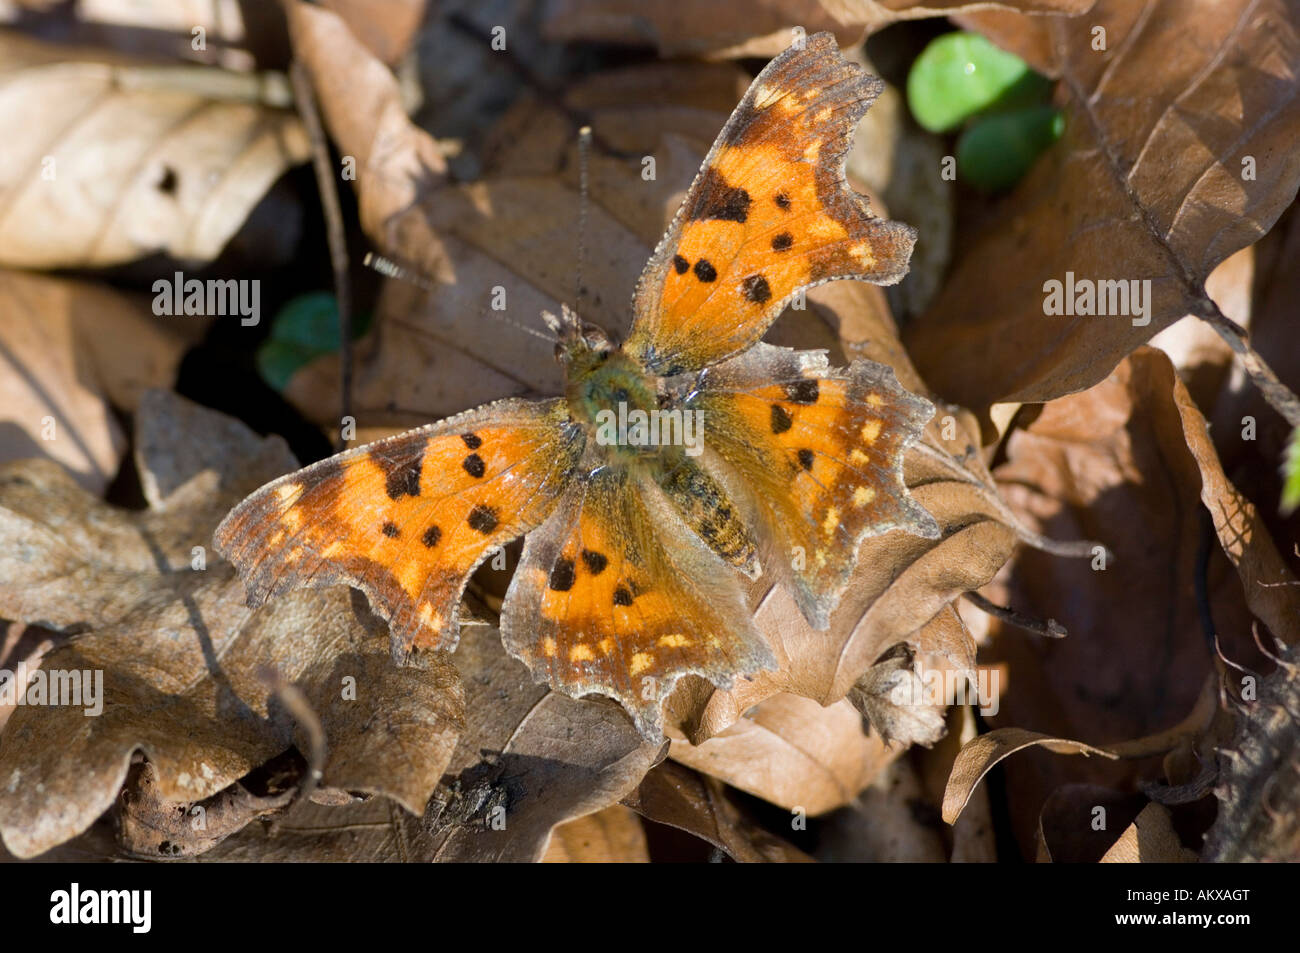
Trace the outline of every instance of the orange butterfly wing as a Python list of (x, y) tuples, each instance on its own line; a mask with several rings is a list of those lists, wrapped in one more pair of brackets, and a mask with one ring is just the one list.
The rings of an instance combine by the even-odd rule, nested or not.
[(396, 655), (418, 648), (454, 647), (458, 635), (457, 614), (460, 598), (471, 572), (492, 551), (543, 522), (570, 481), (586, 440), (560, 400), (537, 402), (505, 400), (329, 458), (265, 485), (232, 510), (215, 532), (216, 547), (244, 577), (250, 604), (256, 605), (291, 588), (351, 584), (366, 593), (374, 609), (389, 620)]
[(773, 655), (754, 626), (734, 571), (692, 533), (648, 476), (619, 465), (602, 467), (593, 459), (594, 473), (575, 484), (547, 522), (526, 538), (522, 560), (505, 598), (501, 629), (507, 649), (540, 678), (569, 695), (604, 694), (619, 700), (648, 737), (660, 735), (660, 705), (680, 676), (693, 672), (719, 685), (730, 685), (734, 677), (773, 666)]
[(824, 352), (801, 352), (760, 344), (746, 354), (706, 371), (702, 380), (680, 385), (691, 390), (688, 407), (702, 411), (709, 446), (742, 477), (733, 484), (744, 488), (765, 540), (764, 564), (784, 578), (806, 618), (818, 629), (825, 628), (851, 573), (862, 538), (896, 529), (935, 539), (940, 529), (928, 512), (911, 498), (903, 482), (903, 450), (918, 437), (935, 410), (929, 402), (902, 389), (891, 368), (869, 361), (856, 361), (846, 369), (828, 368)]
[(788, 49), (769, 64), (754, 81), (713, 146), (675, 219), (640, 278), (634, 299), (634, 324), (625, 348), (651, 371), (666, 376), (714, 364), (757, 342), (798, 289), (838, 278), (862, 278), (881, 284), (894, 284), (905, 274), (916, 235), (908, 225), (872, 217), (865, 198), (847, 186), (843, 162), (858, 122), (884, 85), (842, 57), (830, 33), (809, 36), (804, 50)]

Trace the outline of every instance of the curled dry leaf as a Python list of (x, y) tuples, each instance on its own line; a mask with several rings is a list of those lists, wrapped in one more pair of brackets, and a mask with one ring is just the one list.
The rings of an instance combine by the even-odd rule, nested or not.
[(879, 737), (865, 735), (861, 716), (846, 700), (824, 708), (813, 700), (786, 693), (771, 696), (721, 732), (695, 746), (680, 737), (672, 740), (669, 757), (788, 810), (800, 810), (813, 817), (850, 803), (898, 752), (888, 750)]
[[(1047, 19), (1060, 60), (1067, 119), (1065, 135), (998, 210), (997, 225), (983, 234), (960, 259), (935, 304), (908, 330), (907, 343), (927, 382), (948, 397), (982, 412), (997, 401), (1044, 401), (1083, 389), (1104, 378), (1124, 355), (1185, 314), (1216, 312), (1203, 287), (1214, 266), (1267, 231), (1296, 195), (1300, 166), (1293, 144), (1300, 124), (1300, 37), (1284, 0), (1210, 2), (1100, 0), (1086, 17)], [(1067, 274), (1090, 281), (1148, 281), (1147, 317), (1047, 315), (1045, 281), (1068, 282)], [(1105, 30), (1105, 50), (1094, 50), (1096, 26)]]
[(277, 813), (289, 804), (295, 793), (293, 786), (269, 795), (257, 795), (238, 782), (195, 804), (166, 800), (159, 792), (156, 768), (146, 760), (133, 766), (125, 786), (119, 796), (118, 841), (124, 851), (131, 856), (152, 859), (194, 856), (210, 849), (258, 818)]
[[(147, 69), (93, 62), (32, 62), (51, 58), (48, 52), (33, 55), (26, 44), (0, 74), (0, 138), (7, 143), (7, 160), (0, 174), (0, 265), (29, 268), (85, 268), (115, 265), (162, 253), (180, 261), (207, 262), (216, 258), (278, 178), (309, 155), (307, 138), (294, 114), (251, 102), (223, 101), (201, 90), (203, 68), (194, 67), (193, 84), (152, 73)], [(287, 258), (298, 232), (296, 207), (278, 210), (273, 244), (261, 252), (265, 259)], [(212, 83), (221, 89), (221, 73), (214, 71)]]
[(1148, 801), (1139, 794), (1127, 793), (1102, 785), (1083, 783), (1067, 783), (1053, 790), (1043, 803), (1037, 819), (1036, 861), (1040, 863), (1097, 863), (1114, 847), (1122, 833), (1129, 829)]
[(964, 747), (956, 759), (944, 797), (942, 815), (946, 823), (955, 823), (978, 783), (993, 766), (1010, 755), (1029, 747), (1041, 746), (1057, 754), (1097, 755), (1108, 758), (1117, 757), (1107, 750), (1064, 738), (1058, 738), (1018, 728), (1002, 728), (979, 736)]
[(1195, 863), (1198, 859), (1195, 852), (1183, 846), (1172, 824), (1172, 818), (1168, 808), (1156, 803), (1149, 803), (1124, 831), (1117, 842), (1106, 853), (1100, 862), (1107, 863)]
[(716, 779), (703, 775), (673, 761), (666, 761), (649, 772), (635, 789), (623, 802), (648, 820), (685, 831), (711, 844), (738, 862), (811, 862), (812, 858), (793, 845), (777, 837), (747, 818), (728, 795), (726, 787)]
[[(58, 466), (42, 460), (8, 464), (0, 475), (0, 576), (0, 616), (35, 621), (77, 635), (44, 656), (41, 672), (92, 672), (95, 703), (18, 707), (0, 737), (0, 835), (11, 852), (31, 857), (83, 831), (114, 801), (134, 752), (143, 751), (155, 769), (158, 797), (186, 804), (208, 798), (292, 743), (294, 726), (283, 710), (270, 704), (260, 671), (272, 665), (288, 680), (299, 680), (312, 705), (322, 712), (333, 754), (325, 766), (325, 783), (385, 793), (413, 810), (421, 810), (451, 753), (461, 715), (461, 689), (449, 663), (436, 659), (424, 670), (399, 671), (369, 658), (386, 658), (387, 633), (346, 587), (292, 595), (254, 613), (245, 606), (242, 586), (226, 563), (206, 564), (208, 537), (225, 510), (258, 484), (297, 465), (279, 438), (260, 439), (242, 425), (158, 391), (144, 399), (137, 421), (142, 485), (152, 506), (139, 514), (114, 509), (85, 494)], [(352, 691), (352, 709), (334, 703)], [(102, 705), (102, 713), (88, 718), (82, 710)]]

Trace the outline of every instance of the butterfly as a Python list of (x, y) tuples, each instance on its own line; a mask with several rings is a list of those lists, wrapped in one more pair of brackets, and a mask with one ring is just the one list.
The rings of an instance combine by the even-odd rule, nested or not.
[(789, 590), (810, 625), (824, 629), (849, 580), (863, 538), (896, 529), (935, 539), (940, 528), (902, 483), (902, 454), (935, 412), (930, 402), (903, 389), (889, 367), (863, 360), (832, 368), (825, 353), (778, 348), (759, 340), (800, 289), (847, 277), (892, 285), (905, 275), (916, 234), (909, 226), (873, 216), (843, 172), (854, 129), (884, 85), (842, 57), (831, 35), (823, 32), (780, 54), (757, 76), (721, 132), (634, 290), (632, 330), (621, 344), (568, 308), (543, 317), (555, 336), (566, 383), (563, 396), (544, 400), (507, 399), (331, 457), (269, 483), (240, 503), (216, 529), (216, 545), (243, 577), (251, 606), (298, 586), (353, 585), (388, 620), (395, 658), (457, 645), (459, 604), (471, 572), (504, 544), (524, 535), (523, 552), (501, 608), (500, 632), (506, 646), (539, 680), (574, 697), (597, 693), (620, 701), (646, 737), (662, 737), (662, 702), (683, 675), (694, 674), (722, 687), (776, 664), (745, 603), (745, 580), (766, 571)]

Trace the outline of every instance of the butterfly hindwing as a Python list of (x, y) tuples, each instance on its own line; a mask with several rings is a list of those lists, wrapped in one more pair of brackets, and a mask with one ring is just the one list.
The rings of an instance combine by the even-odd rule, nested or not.
[(828, 368), (824, 352), (801, 352), (760, 344), (743, 355), (707, 371), (702, 384), (692, 382), (689, 406), (702, 412), (708, 445), (741, 477), (735, 484), (746, 490), (777, 572), (783, 574), (805, 616), (815, 627), (824, 629), (854, 566), (861, 539), (899, 528), (933, 539), (940, 531), (932, 517), (908, 495), (902, 476), (904, 448), (917, 439), (935, 410), (929, 402), (902, 389), (890, 367), (860, 359), (846, 369)]
[(648, 477), (621, 466), (604, 466), (574, 485), (548, 521), (526, 539), (522, 560), (509, 589), (502, 612), (502, 633), (508, 650), (554, 688), (574, 697), (597, 692), (619, 700), (647, 735), (659, 735), (660, 705), (680, 676), (692, 673), (721, 684), (773, 665), (771, 652), (755, 628), (732, 569), (695, 537)]
[(843, 164), (855, 127), (884, 85), (842, 57), (830, 33), (809, 36), (804, 49), (788, 49), (770, 63), (755, 80), (719, 136), (676, 217), (641, 276), (634, 299), (634, 323), (626, 348), (653, 372), (666, 376), (715, 364), (759, 340), (797, 289), (838, 278), (856, 277), (892, 285), (905, 274), (916, 234), (908, 225), (872, 217), (865, 198), (849, 188)]
[(570, 480), (584, 443), (580, 429), (570, 421), (562, 401), (507, 400), (334, 456), (262, 487), (233, 510), (216, 531), (215, 544), (243, 575), (251, 604), (258, 604), (290, 588), (348, 583), (364, 591), (375, 609), (389, 620), (395, 651), (455, 646), (457, 607), (470, 573), (492, 551), (543, 522)]

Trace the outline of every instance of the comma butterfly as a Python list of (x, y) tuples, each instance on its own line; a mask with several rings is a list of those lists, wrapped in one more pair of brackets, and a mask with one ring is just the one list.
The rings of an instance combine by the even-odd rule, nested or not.
[[(844, 369), (830, 367), (824, 352), (799, 352), (759, 342), (797, 290), (835, 279), (858, 278), (889, 285), (905, 275), (916, 232), (906, 225), (876, 218), (844, 178), (844, 161), (854, 128), (884, 85), (842, 58), (830, 34), (817, 34), (775, 58), (757, 77), (722, 131), (635, 289), (633, 327), (622, 347), (568, 309), (544, 317), (559, 337), (556, 352), (567, 373), (564, 397), (540, 401), (504, 400), (318, 462), (263, 487), (236, 506), (216, 531), (217, 548), (241, 571), (252, 605), (297, 586), (354, 585), (389, 620), (395, 655), (456, 647), (460, 599), (472, 571), (499, 546), (527, 533), (521, 561), (501, 609), (501, 634), (509, 651), (555, 689), (574, 696), (597, 693), (618, 699), (649, 738), (661, 735), (661, 704), (679, 677), (692, 672), (720, 686), (776, 664), (745, 603), (742, 575), (757, 576), (760, 563), (791, 592), (811, 625), (826, 629), (867, 536), (898, 529), (933, 538), (940, 528), (903, 486), (901, 456), (933, 414), (932, 404), (902, 389), (890, 368), (860, 359)], [(678, 438), (693, 420), (703, 425), (697, 446)]]

